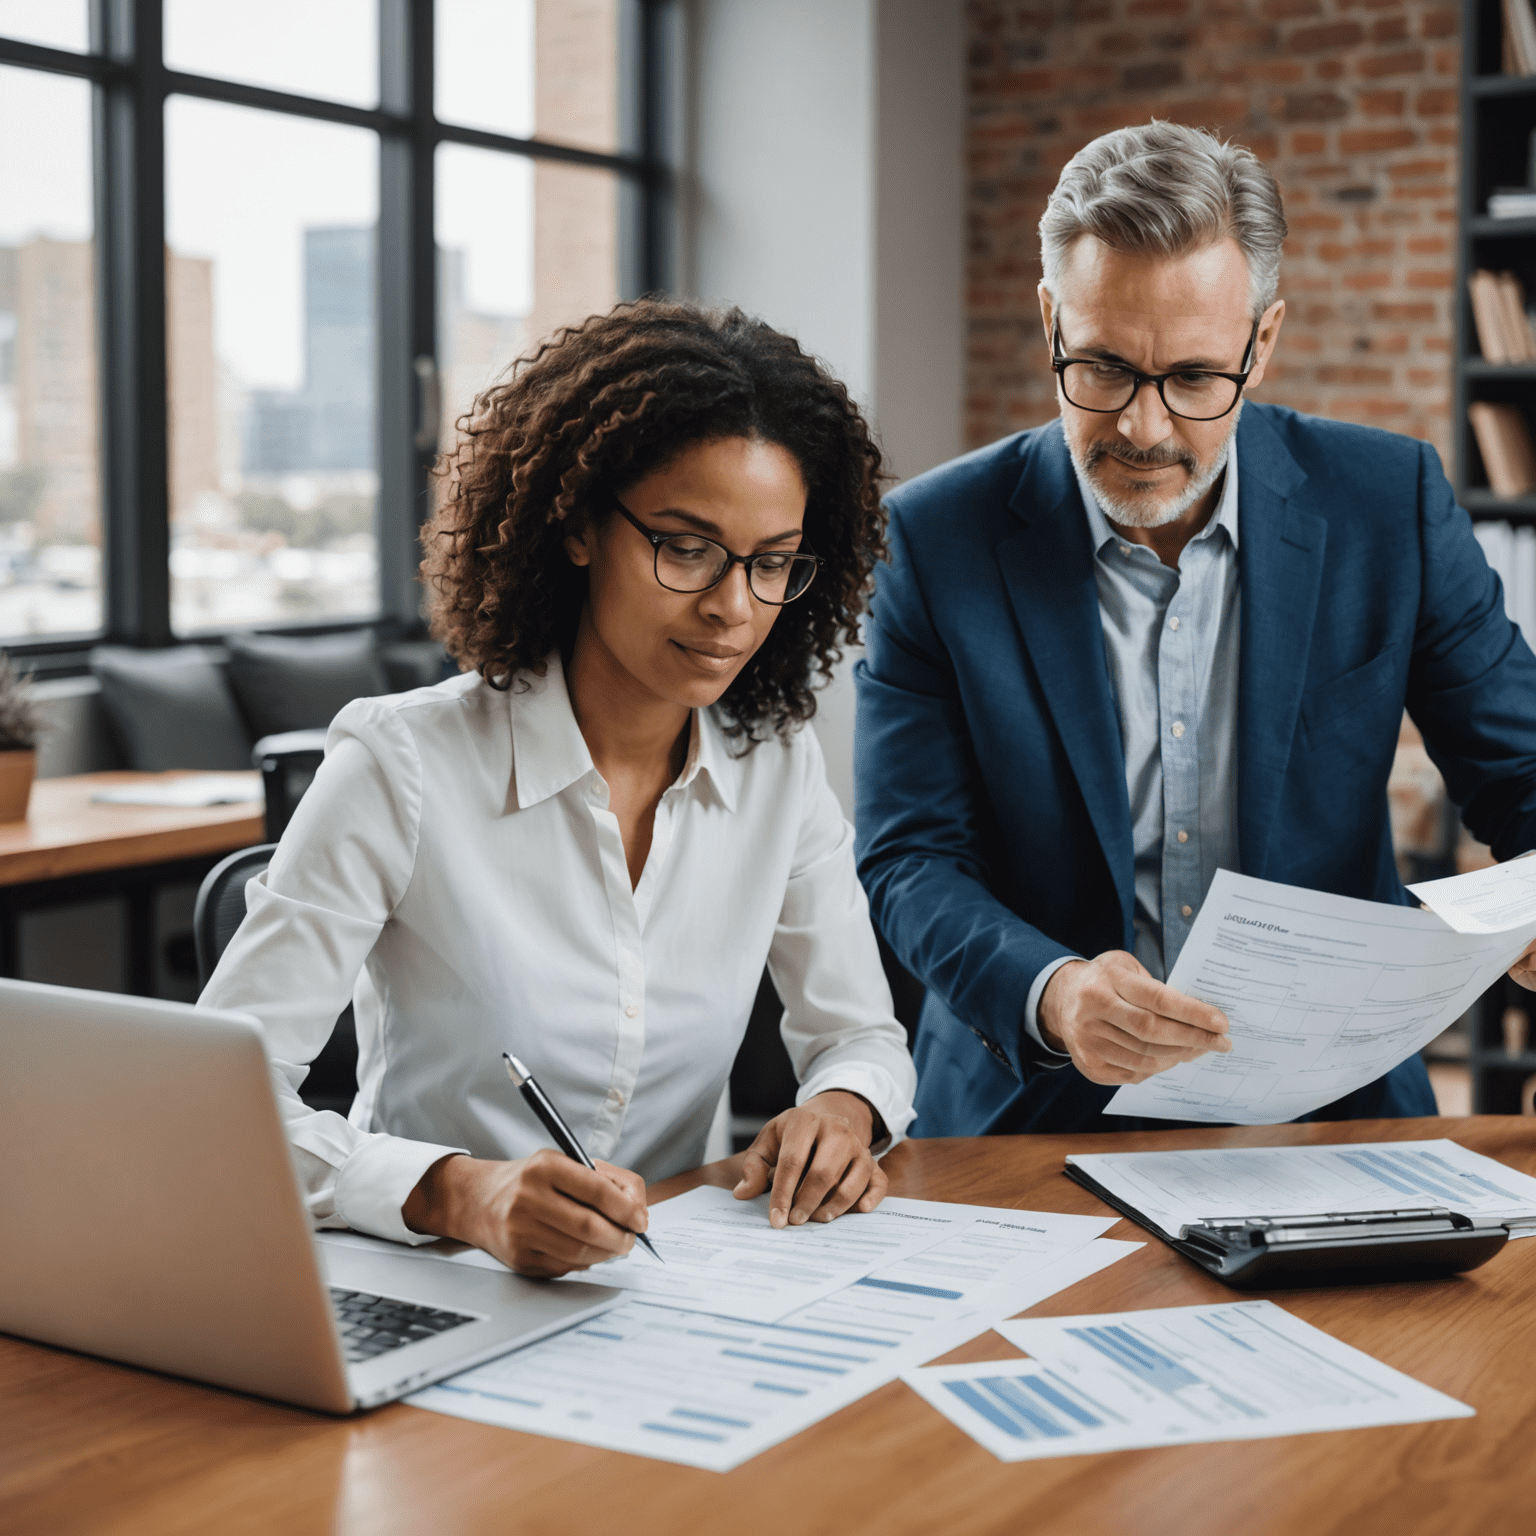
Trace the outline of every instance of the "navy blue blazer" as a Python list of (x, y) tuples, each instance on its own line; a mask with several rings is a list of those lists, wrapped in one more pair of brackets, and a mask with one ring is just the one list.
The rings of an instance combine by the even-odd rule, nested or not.
[[(927, 992), (917, 1038), (919, 1136), (1124, 1129), (1143, 1122), (1102, 1113), (1114, 1089), (1090, 1083), (1071, 1066), (1048, 1069), (1021, 1026), (1025, 1000), (1037, 972), (1054, 957), (1133, 947), (1133, 842), (1117, 712), (1105, 658), (1089, 528), (1059, 422), (1005, 439), (907, 482), (890, 495), (890, 562), (880, 571), (857, 682), (856, 779), (858, 863), (877, 927)], [(1385, 790), (1405, 704), (1471, 830), (1503, 860), (1536, 846), (1536, 659), (1505, 613), (1502, 593), (1430, 447), (1411, 439), (1249, 402), (1238, 427), (1240, 494), (1239, 863), (1244, 874), (1361, 898), (1408, 903), (1394, 863)], [(1436, 1113), (1418, 1056), (1313, 1117), (1337, 1119)]]

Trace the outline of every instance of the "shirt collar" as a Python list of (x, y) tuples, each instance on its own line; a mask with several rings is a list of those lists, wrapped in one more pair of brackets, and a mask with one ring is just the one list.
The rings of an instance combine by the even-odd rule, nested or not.
[(519, 673), (508, 690), (513, 742), (514, 795), (517, 806), (523, 810), (557, 794), (593, 770), (594, 765), (571, 706), (558, 651), (547, 658), (542, 678), (530, 672)]
[[(1234, 549), (1238, 548), (1238, 482), (1237, 435), (1235, 430), (1230, 440), (1221, 498), (1215, 514), (1191, 543), (1214, 536), (1216, 528), (1224, 529)], [(1123, 542), (1115, 532), (1099, 505), (1088, 481), (1074, 463), (1073, 467), (1089, 523), (1095, 552), (1101, 552), (1106, 544)]]
[(706, 775), (715, 794), (727, 811), (735, 812), (740, 782), (741, 760), (732, 754), (730, 741), (716, 718), (714, 709), (695, 709), (689, 751), (678, 785), (684, 787), (690, 785), (701, 773)]
[[(514, 804), (524, 810), (556, 795), (594, 770), (594, 764), (571, 707), (560, 654), (556, 651), (547, 659), (543, 676), (520, 673), (509, 694), (513, 744)], [(710, 710), (693, 710), (688, 753), (675, 787), (687, 788), (703, 773), (727, 811), (735, 810), (740, 773), (740, 762), (731, 755), (727, 738)]]

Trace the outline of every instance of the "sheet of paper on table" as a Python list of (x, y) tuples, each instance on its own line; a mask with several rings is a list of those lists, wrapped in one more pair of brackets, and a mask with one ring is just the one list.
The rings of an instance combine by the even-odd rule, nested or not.
[(1473, 1409), (1378, 1362), (1264, 1300), (1003, 1323), (996, 1330), (1031, 1358), (912, 1369), (902, 1378), (939, 1411), (1001, 1460), (1012, 1461), (1189, 1443), (1248, 1439), (1475, 1416)]
[(1180, 1237), (1190, 1223), (1228, 1218), (1360, 1212), (1409, 1207), (1447, 1208), (1468, 1216), (1536, 1223), (1536, 1179), (1444, 1139), (1308, 1146), (1219, 1148), (1173, 1151), (1069, 1155), (1067, 1161), (1171, 1237)]
[(984, 1208), (889, 1197), (873, 1212), (775, 1230), (768, 1222), (768, 1195), (744, 1203), (723, 1188), (702, 1186), (651, 1208), (649, 1233), (663, 1260), (659, 1262), (638, 1245), (629, 1256), (600, 1265), (575, 1277), (624, 1288), (651, 1302), (772, 1323), (878, 1270), (882, 1272), (983, 1220), (1010, 1214)]
[(1093, 1238), (1081, 1221), (1102, 1232), (1109, 1223), (1100, 1219), (991, 1210), (995, 1230), (951, 1235), (934, 1251), (907, 1259), (771, 1324), (751, 1323), (640, 1301), (629, 1301), (587, 1322), (409, 1397), (414, 1405), (482, 1422), (716, 1471), (727, 1471), (894, 1379), (902, 1370), (932, 1358), (1136, 1250), (1140, 1244)]
[[(728, 1190), (706, 1185), (651, 1207), (649, 1233), (663, 1258), (659, 1261), (637, 1244), (631, 1255), (567, 1277), (623, 1288), (656, 1303), (771, 1323), (856, 1281), (877, 1268), (889, 1266), (977, 1223), (979, 1219), (1017, 1214), (984, 1208), (888, 1197), (875, 1212), (775, 1230), (768, 1224), (768, 1196), (748, 1202), (737, 1201)], [(442, 1244), (412, 1251), (493, 1270), (505, 1267), (485, 1252), (455, 1244)], [(325, 1239), (372, 1246), (377, 1240), (349, 1234), (320, 1234)], [(1051, 1217), (1056, 1221), (1101, 1219)], [(398, 1256), (400, 1245), (386, 1244)], [(1100, 1232), (1113, 1222), (1099, 1222)]]
[(1296, 1119), (1376, 1079), (1443, 1032), (1501, 974), (1536, 936), (1536, 902), (1520, 926), (1495, 933), (1459, 933), (1433, 912), (1342, 897), (1260, 880), (1220, 870), (1167, 981), (1174, 989), (1219, 1006), (1229, 1019), (1231, 1053), (1211, 1052), (1115, 1092), (1105, 1113), (1217, 1123), (1276, 1124)]
[(261, 782), (250, 775), (194, 774), (172, 779), (106, 787), (95, 792), (91, 798), (94, 803), (151, 806), (167, 808), (200, 808), (218, 805), (261, 801), (264, 794)]

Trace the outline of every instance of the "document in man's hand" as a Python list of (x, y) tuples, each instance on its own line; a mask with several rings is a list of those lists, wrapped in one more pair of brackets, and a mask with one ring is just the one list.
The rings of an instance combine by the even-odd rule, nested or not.
[(1212, 886), (1167, 982), (1174, 989), (1218, 1006), (1230, 1021), (1231, 1053), (1212, 1052), (1115, 1092), (1106, 1113), (1217, 1123), (1276, 1124), (1296, 1119), (1377, 1079), (1440, 1034), (1516, 959), (1536, 934), (1536, 882), (1525, 900), (1503, 902), (1498, 931), (1461, 932), (1434, 912), (1331, 895), (1221, 871)]
[(943, 1414), (1001, 1460), (1014, 1461), (1165, 1445), (1258, 1438), (1475, 1416), (1472, 1408), (1409, 1378), (1292, 1316), (1267, 1300), (1001, 1323), (996, 1330), (1031, 1358), (909, 1369), (902, 1379)]

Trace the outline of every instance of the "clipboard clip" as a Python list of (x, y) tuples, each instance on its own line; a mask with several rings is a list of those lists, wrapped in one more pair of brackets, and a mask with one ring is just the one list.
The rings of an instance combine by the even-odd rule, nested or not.
[(1510, 1229), (1503, 1223), (1478, 1222), (1449, 1208), (1431, 1207), (1344, 1213), (1338, 1212), (1208, 1219), (1186, 1225), (1173, 1246), (1227, 1283), (1242, 1286), (1324, 1283), (1353, 1280), (1398, 1280), (1445, 1277), (1483, 1263), (1507, 1243)]

